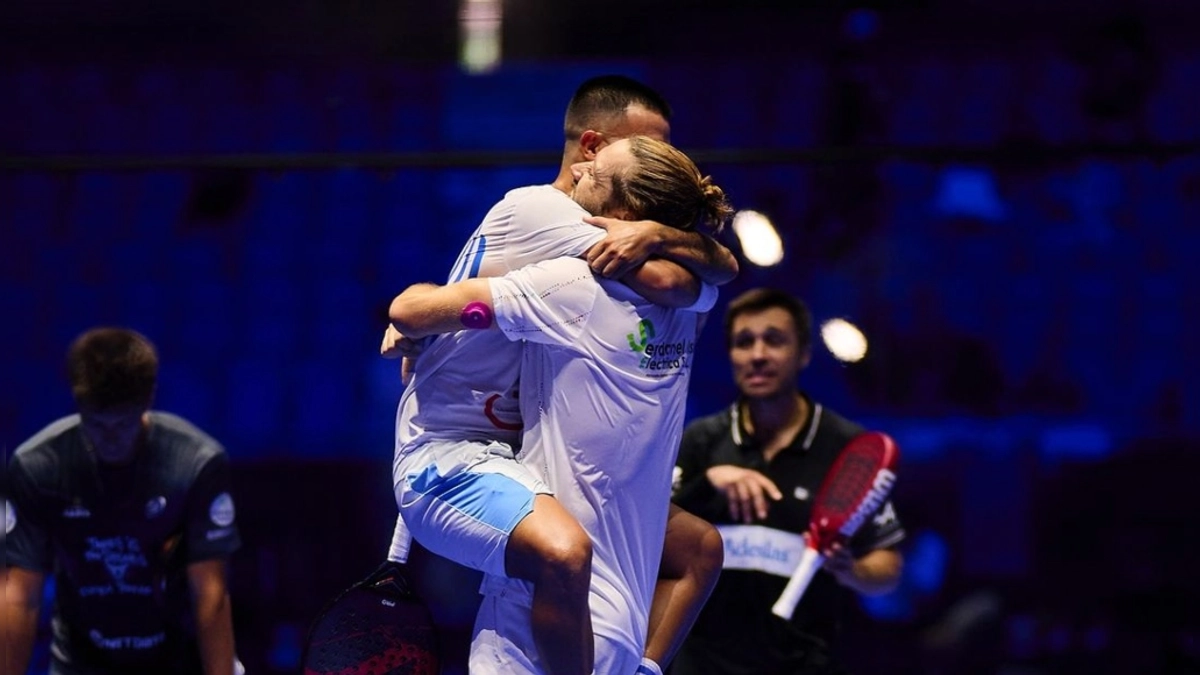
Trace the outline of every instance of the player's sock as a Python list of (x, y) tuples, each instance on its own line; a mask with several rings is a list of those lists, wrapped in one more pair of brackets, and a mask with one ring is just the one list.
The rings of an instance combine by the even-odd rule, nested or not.
[(649, 658), (643, 657), (641, 663), (638, 668), (635, 675), (664, 675), (658, 664)]
[(398, 514), (387, 558), (388, 561), (401, 564), (406, 563), (411, 549), (413, 538), (402, 518)]

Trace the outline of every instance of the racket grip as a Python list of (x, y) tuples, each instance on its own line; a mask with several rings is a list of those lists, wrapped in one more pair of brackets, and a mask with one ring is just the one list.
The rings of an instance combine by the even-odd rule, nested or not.
[(806, 547), (803, 552), (797, 567), (784, 590), (772, 607), (772, 613), (786, 620), (790, 620), (798, 604), (816, 572), (824, 562), (825, 557), (815, 549)]

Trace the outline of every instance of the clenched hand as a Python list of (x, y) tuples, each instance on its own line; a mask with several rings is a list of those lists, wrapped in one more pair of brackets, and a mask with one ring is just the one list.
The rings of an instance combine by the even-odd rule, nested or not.
[(424, 345), (422, 341), (414, 340), (405, 336), (389, 323), (386, 329), (380, 348), (380, 353), (383, 358), (390, 359), (402, 358), (401, 373), (403, 383), (407, 385), (413, 375), (413, 360), (422, 350)]

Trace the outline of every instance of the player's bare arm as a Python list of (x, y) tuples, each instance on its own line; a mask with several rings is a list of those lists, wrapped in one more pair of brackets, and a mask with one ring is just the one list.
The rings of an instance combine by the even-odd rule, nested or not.
[(701, 293), (701, 284), (699, 279), (685, 268), (675, 263), (660, 259), (651, 259), (619, 279), (644, 298), (657, 305), (672, 308), (681, 308), (688, 307), (696, 303)]
[(206, 675), (232, 675), (234, 671), (235, 654), (231, 607), (226, 579), (226, 565), (223, 560), (215, 559), (191, 563), (186, 569), (193, 600), (198, 642)]
[(444, 286), (429, 284), (417, 284), (410, 287), (394, 298), (389, 308), (389, 317), (394, 327), (402, 334), (411, 339), (418, 339), (430, 335), (456, 331), (465, 328), (484, 329), (494, 327), (490, 282), (486, 279), (471, 279)]
[(5, 594), (3, 606), (3, 656), (5, 673), (23, 673), (27, 668), (35, 638), (44, 581), (44, 574), (17, 567), (10, 567), (5, 582)]
[(738, 263), (733, 253), (710, 237), (701, 233), (668, 227), (653, 221), (639, 221), (633, 222), (598, 216), (583, 219), (588, 223), (606, 230), (607, 236), (588, 250), (587, 260), (595, 272), (609, 278), (620, 278), (652, 258), (661, 258), (683, 266), (707, 283), (720, 285), (731, 281), (738, 274)]

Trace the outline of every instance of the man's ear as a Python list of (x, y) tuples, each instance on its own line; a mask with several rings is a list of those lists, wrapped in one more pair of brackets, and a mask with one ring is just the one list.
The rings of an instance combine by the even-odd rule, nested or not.
[(595, 159), (597, 152), (607, 144), (607, 141), (602, 133), (594, 130), (588, 129), (581, 134), (579, 141), (580, 149), (585, 161), (591, 161)]
[(632, 211), (624, 207), (613, 207), (605, 209), (604, 217), (631, 222), (639, 220)]

